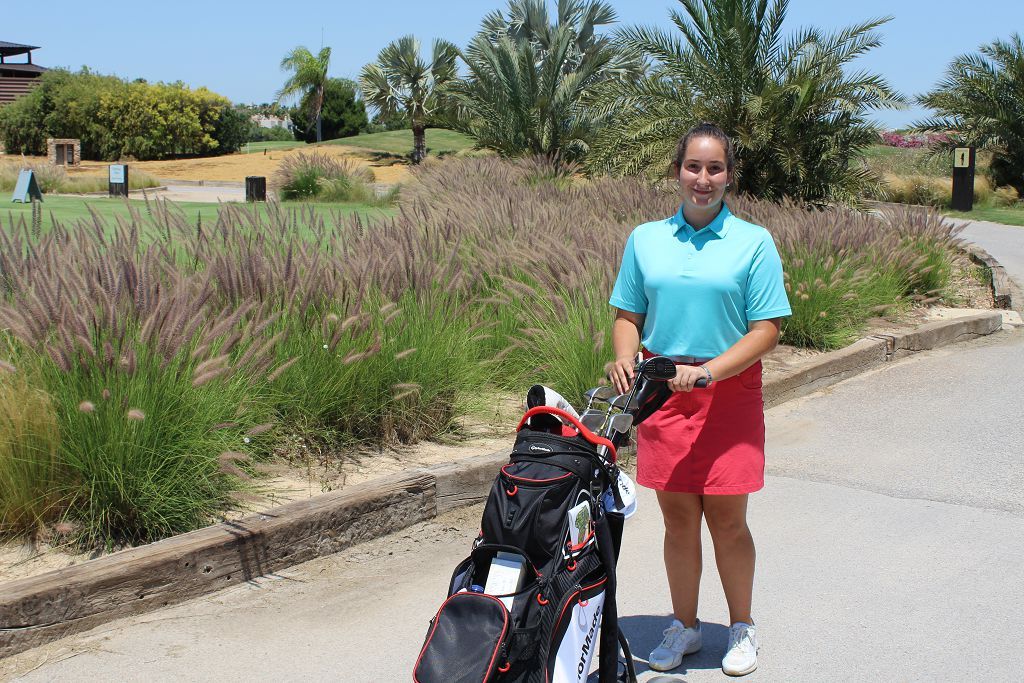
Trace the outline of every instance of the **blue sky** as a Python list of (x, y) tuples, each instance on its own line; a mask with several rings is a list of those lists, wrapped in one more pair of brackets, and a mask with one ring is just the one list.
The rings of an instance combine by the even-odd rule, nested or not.
[[(156, 3), (99, 4), (77, 0), (52, 0), (41, 3), (8, 1), (0, 14), (0, 40), (42, 46), (34, 55), (37, 64), (75, 68), (85, 65), (98, 72), (153, 81), (182, 81), (194, 87), (205, 86), (238, 102), (270, 102), (285, 78), (278, 66), (283, 55), (298, 44), (316, 51), (322, 43), (332, 47), (331, 76), (352, 77), (390, 41), (411, 32), (427, 44), (437, 36), (464, 46), (487, 11), (507, 6), (506, 0), (450, 0), (439, 2), (404, 0), (297, 2), (167, 0)], [(858, 60), (856, 66), (883, 74), (897, 90), (909, 96), (925, 92), (940, 80), (951, 58), (997, 38), (1007, 38), (1013, 30), (1024, 31), (1024, 3), (1019, 0), (974, 0), (970, 2), (941, 0), (860, 0), (854, 3), (825, 0), (791, 0), (786, 31), (808, 26), (834, 30), (875, 17), (891, 15), (895, 18), (881, 29), (884, 45)], [(656, 25), (674, 31), (667, 17), (670, 8), (682, 8), (676, 0), (612, 0), (622, 24)], [(877, 114), (879, 123), (898, 128), (928, 113), (914, 106), (908, 110)]]

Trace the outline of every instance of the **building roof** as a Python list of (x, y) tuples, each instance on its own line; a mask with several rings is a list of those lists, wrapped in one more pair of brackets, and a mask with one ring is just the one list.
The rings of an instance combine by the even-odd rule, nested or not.
[(22, 75), (30, 77), (36, 75), (46, 72), (49, 69), (33, 64), (14, 64), (13, 63), (0, 63), (0, 71), (16, 72), (8, 75)]
[(0, 41), (0, 55), (7, 56), (22, 54), (25, 54), (35, 49), (39, 49), (38, 46), (27, 45), (4, 41)]

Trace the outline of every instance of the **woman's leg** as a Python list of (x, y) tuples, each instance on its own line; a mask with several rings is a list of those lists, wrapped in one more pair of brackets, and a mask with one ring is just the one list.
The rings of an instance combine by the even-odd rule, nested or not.
[(702, 499), (703, 510), (714, 545), (716, 561), (730, 613), (730, 623), (743, 622), (752, 625), (751, 616), (752, 590), (755, 565), (755, 548), (746, 520), (748, 494), (738, 495), (705, 495)]
[(701, 527), (702, 511), (701, 496), (693, 494), (657, 491), (658, 500), (662, 511), (665, 526), (664, 557), (672, 602), (674, 617), (688, 627), (696, 625), (699, 588), (702, 566), (701, 543)]

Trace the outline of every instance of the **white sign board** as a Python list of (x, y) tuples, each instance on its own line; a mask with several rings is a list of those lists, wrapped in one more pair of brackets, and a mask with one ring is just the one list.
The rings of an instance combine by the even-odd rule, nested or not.
[(113, 184), (123, 184), (125, 181), (125, 169), (124, 165), (115, 164), (109, 166), (109, 182)]
[(965, 168), (969, 167), (970, 157), (970, 148), (954, 148), (954, 168)]

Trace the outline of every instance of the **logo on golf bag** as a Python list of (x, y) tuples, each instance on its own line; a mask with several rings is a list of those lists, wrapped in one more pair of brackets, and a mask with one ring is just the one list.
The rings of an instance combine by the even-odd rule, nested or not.
[(594, 615), (590, 629), (585, 639), (577, 669), (577, 680), (582, 680), (585, 676), (589, 658), (588, 655), (590, 651), (595, 633), (602, 613), (598, 609)]
[(552, 448), (546, 445), (542, 444), (532, 444), (529, 450), (535, 452), (541, 452), (550, 453), (552, 452)]

